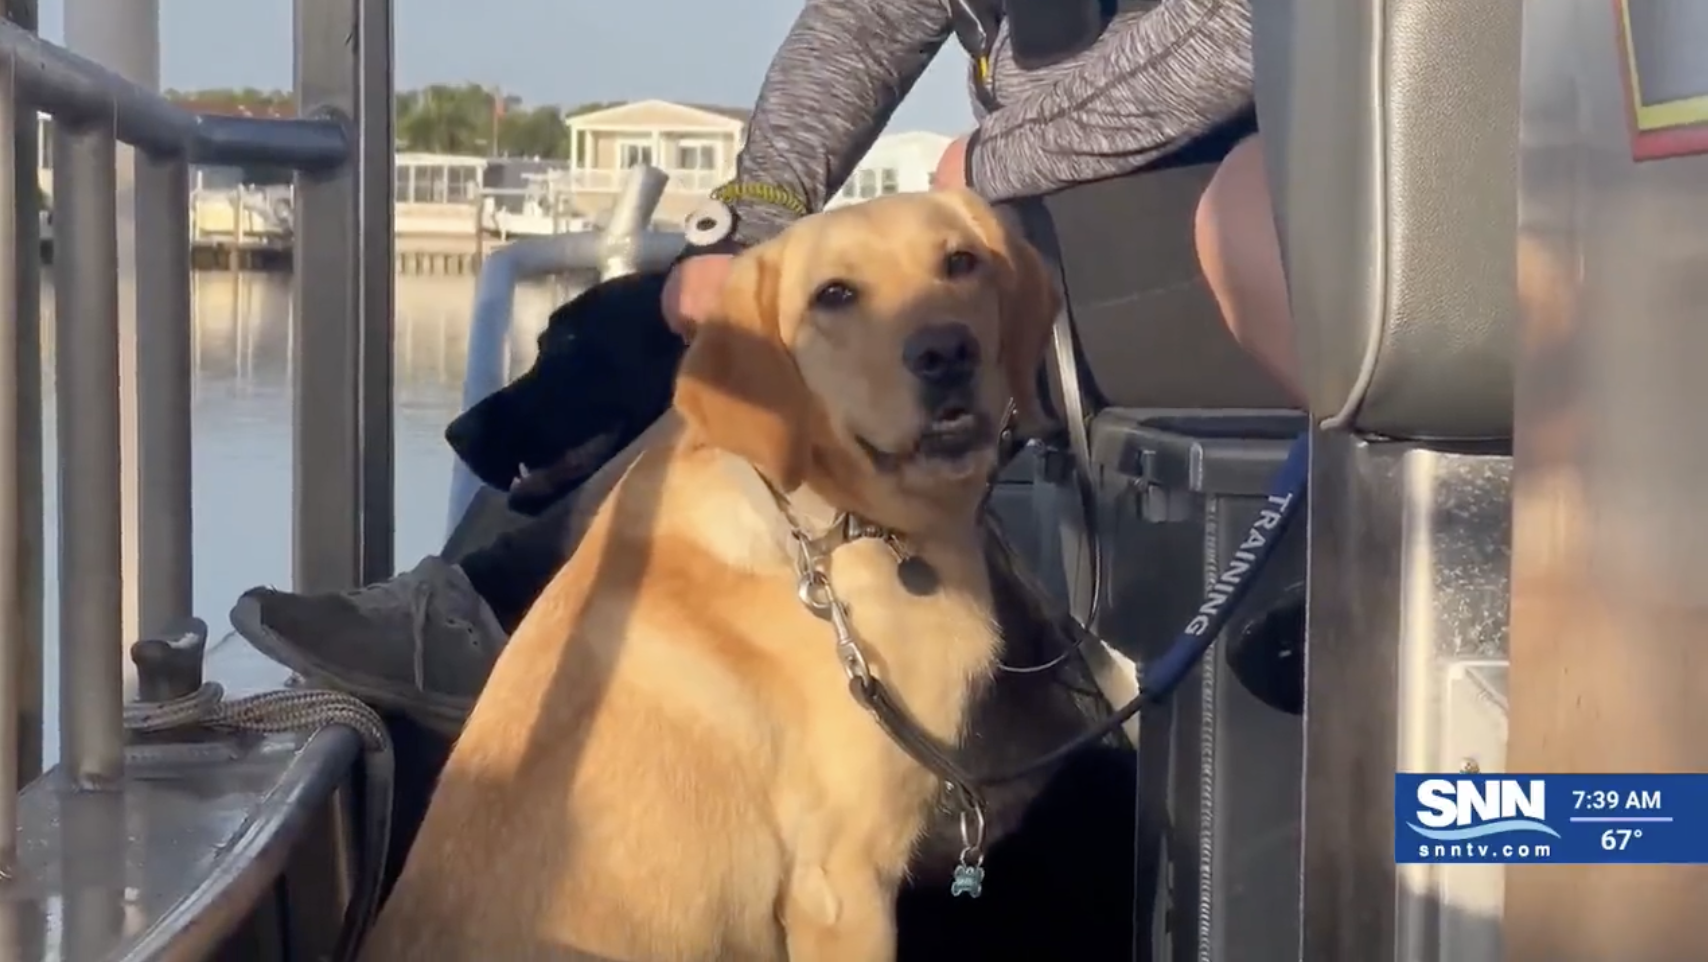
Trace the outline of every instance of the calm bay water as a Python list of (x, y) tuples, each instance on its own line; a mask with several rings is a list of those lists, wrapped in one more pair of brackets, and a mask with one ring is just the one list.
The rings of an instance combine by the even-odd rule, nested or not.
[[(208, 272), (194, 275), (193, 499), (195, 613), (207, 621), (215, 639), (228, 631), (230, 606), (240, 592), (258, 584), (288, 585), (290, 578), (291, 444), (290, 344), (292, 299), (289, 276)], [(446, 424), (459, 410), (474, 284), (472, 278), (399, 278), (396, 290), (395, 395), (396, 563), (405, 569), (442, 545), (453, 456), (441, 437)], [(58, 578), (57, 487), (51, 289), (43, 292), (47, 532), (46, 569), (47, 759), (56, 759)], [(512, 357), (525, 364), (526, 349), (562, 295), (553, 285), (536, 285), (517, 291)]]

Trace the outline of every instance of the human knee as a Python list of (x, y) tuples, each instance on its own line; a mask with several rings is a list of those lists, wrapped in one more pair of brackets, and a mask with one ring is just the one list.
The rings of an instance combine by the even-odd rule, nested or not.
[(1195, 214), (1195, 240), (1201, 269), (1221, 312), (1223, 321), (1234, 338), (1277, 376), (1290, 383), (1293, 379), (1292, 331), (1278, 241), (1260, 139), (1254, 135), (1235, 147), (1225, 158), (1203, 192)]
[(1197, 252), (1206, 281), (1221, 308), (1224, 322), (1236, 339), (1249, 348), (1249, 339), (1258, 332), (1251, 329), (1263, 319), (1253, 296), (1259, 293), (1264, 271), (1260, 261), (1262, 237), (1252, 237), (1253, 231), (1263, 231), (1269, 205), (1259, 142), (1254, 136), (1237, 145), (1218, 167), (1201, 196), (1195, 215), (1194, 227)]

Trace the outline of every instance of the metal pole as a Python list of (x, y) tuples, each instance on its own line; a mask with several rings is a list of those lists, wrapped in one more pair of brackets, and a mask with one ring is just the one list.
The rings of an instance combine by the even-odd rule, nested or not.
[[(144, 86), (127, 81), (94, 57), (79, 55), (38, 37), (18, 19), (16, 26), (0, 22), (0, 54), (11, 59), (20, 95), (39, 109), (71, 122), (114, 124), (119, 141), (161, 155), (187, 154), (191, 162), (220, 166), (262, 164), (293, 169), (330, 170), (342, 164), (349, 154), (349, 134), (342, 123), (322, 118), (277, 119), (193, 114), (160, 96), (156, 86)], [(67, 35), (88, 30), (89, 22), (78, 19), (75, 30), (68, 11)], [(34, 0), (9, 0), (34, 10)]]
[(136, 253), (135, 404), (138, 435), (135, 474), (136, 540), (138, 559), (136, 594), (138, 637), (161, 631), (174, 622), (193, 613), (192, 516), (192, 384), (189, 174), (184, 161), (137, 157), (135, 191), (137, 224), (149, 228), (148, 242), (139, 244)]
[[(21, 687), (23, 633), (19, 575), (27, 545), (22, 533), (18, 506), (11, 489), (29, 468), (18, 456), (17, 444), (21, 405), (15, 392), (0, 390), (0, 485), (6, 486), (6, 496), (0, 499), (0, 874), (10, 876), (16, 861), (19, 778), (17, 759), (20, 743), (18, 692)], [(16, 219), (16, 144), (14, 135), (18, 110), (12, 73), (0, 70), (0, 310), (17, 303), (19, 282)], [(0, 371), (12, 370), (19, 364), (17, 325), (6, 325), (0, 331)]]
[(394, 369), (394, 192), (395, 140), (393, 130), (393, 0), (356, 0), (355, 88), (358, 139), (353, 160), (358, 196), (356, 235), (360, 255), (355, 266), (359, 293), (357, 318), (361, 335), (359, 388), (361, 473), (360, 575), (363, 583), (377, 583), (394, 575), (395, 507), (393, 399)]
[[(293, 589), (307, 592), (351, 588), (362, 581), (363, 551), (360, 379), (362, 375), (359, 266), (362, 249), (357, 237), (361, 205), (355, 162), (325, 173), (299, 173), (295, 182), (294, 267), (296, 330), (293, 399)], [(295, 84), (300, 115), (330, 111), (353, 123), (358, 111), (357, 79), (351, 53), (360, 43), (356, 13), (361, 0), (295, 0)]]
[(601, 239), (599, 271), (602, 280), (634, 273), (640, 269), (640, 242), (660, 202), (669, 178), (663, 171), (651, 166), (635, 166), (628, 171), (621, 191), (613, 206), (610, 220)]
[(95, 788), (122, 776), (122, 715), (123, 677), (119, 652), (123, 640), (120, 375), (117, 213), (115, 195), (116, 146), (111, 127), (70, 128), (56, 124), (54, 148), (55, 241), (58, 308), (55, 357), (59, 403), (60, 653), (59, 708), (64, 750), (62, 764), (78, 784)]
[[(0, 310), (16, 305), (9, 343), (13, 351), (10, 365), (0, 360), (0, 378), (12, 377), (17, 418), (8, 434), (0, 435), (0, 459), (12, 458), (12, 471), (0, 470), (0, 484), (11, 484), (0, 511), (11, 518), (19, 553), (10, 558), (13, 567), (1, 575), (17, 609), (4, 628), (7, 638), (17, 638), (13, 650), (17, 687), (13, 690), (17, 726), (16, 785), (26, 785), (41, 773), (44, 736), (43, 659), (44, 552), (43, 429), (40, 312), (41, 246), (38, 162), (40, 143), (37, 114), (31, 109), (14, 109), (10, 122), (13, 129), (12, 224), (0, 223), (0, 229), (11, 228), (15, 246), (10, 256), (15, 286), (11, 300), (0, 300)], [(6, 17), (20, 29), (33, 32), (37, 27), (37, 0), (6, 0)], [(0, 120), (0, 139), (5, 136), (7, 123)]]
[[(142, 620), (145, 556), (141, 536), (143, 509), (142, 503), (141, 450), (146, 430), (140, 405), (139, 354), (153, 350), (143, 335), (142, 281), (144, 249), (158, 243), (160, 224), (142, 221), (152, 211), (142, 208), (138, 181), (139, 151), (120, 140), (116, 150), (116, 193), (119, 312), (121, 455), (124, 471), (121, 482), (123, 627), (114, 657), (120, 661), (128, 691), (135, 685), (135, 667), (125, 656), (125, 644), (163, 625), (147, 625)], [(159, 0), (67, 0), (65, 7), (66, 46), (75, 53), (99, 64), (146, 95), (159, 89)], [(109, 118), (89, 125), (111, 126)]]

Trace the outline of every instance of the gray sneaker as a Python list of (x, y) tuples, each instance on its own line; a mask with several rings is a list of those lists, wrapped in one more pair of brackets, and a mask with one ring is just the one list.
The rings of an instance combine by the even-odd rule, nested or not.
[(433, 556), (387, 582), (346, 592), (300, 595), (259, 587), (242, 594), (231, 612), (232, 626), (255, 648), (316, 684), (347, 692), (378, 708), (401, 713), (436, 731), (456, 737), (508, 637), (460, 568)]

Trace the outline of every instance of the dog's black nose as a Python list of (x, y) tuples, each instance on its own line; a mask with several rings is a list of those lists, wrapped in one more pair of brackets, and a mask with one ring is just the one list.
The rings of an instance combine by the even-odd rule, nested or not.
[(963, 323), (944, 323), (923, 327), (909, 336), (903, 346), (903, 360), (906, 368), (927, 385), (942, 387), (956, 386), (970, 381), (976, 371), (979, 359), (979, 344), (972, 331)]

